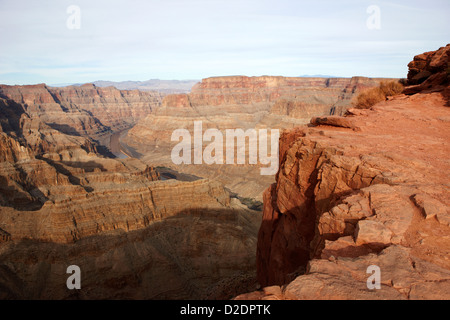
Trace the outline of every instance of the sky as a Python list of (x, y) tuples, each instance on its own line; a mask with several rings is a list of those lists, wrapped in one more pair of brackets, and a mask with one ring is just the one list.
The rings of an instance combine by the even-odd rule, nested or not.
[(268, 75), (281, 76), (326, 75), (344, 77), (359, 76), (404, 78), (407, 74), (407, 65), (417, 54), (438, 49), (450, 42), (450, 0), (404, 1), (348, 0), (133, 0), (43, 0), (39, 1), (0, 0), (0, 83), (13, 85), (42, 83), (53, 84), (82, 83), (104, 80), (116, 81), (160, 79), (169, 80), (201, 79), (213, 76), (239, 75), (254, 76)]

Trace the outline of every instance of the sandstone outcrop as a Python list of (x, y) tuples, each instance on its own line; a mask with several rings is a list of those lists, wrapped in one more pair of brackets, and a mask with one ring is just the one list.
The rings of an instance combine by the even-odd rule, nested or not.
[(412, 94), (428, 90), (429, 91), (435, 92), (439, 90), (445, 90), (447, 96), (449, 96), (448, 87), (450, 80), (450, 44), (446, 44), (448, 45), (437, 50), (423, 53), (414, 57), (413, 61), (408, 64), (409, 70), (407, 78), (407, 84), (410, 86), (405, 90), (405, 94)]
[(357, 130), (358, 128), (352, 122), (350, 118), (348, 118), (337, 116), (328, 116), (324, 117), (312, 117), (310, 123), (317, 126), (320, 125), (325, 125), (339, 127), (352, 129)]
[[(239, 296), (235, 299), (450, 299), (450, 246), (449, 227), (450, 209), (448, 143), (450, 136), (447, 88), (441, 84), (434, 89), (412, 95), (400, 95), (376, 105), (370, 110), (356, 110), (339, 120), (313, 121), (314, 127), (298, 128), (284, 132), (280, 140), (280, 167), (275, 184), (265, 191), (263, 221), (259, 232), (257, 257), (258, 279), (262, 286), (279, 286), (277, 293), (265, 290)], [(381, 289), (370, 289), (367, 285), (370, 265), (379, 267), (381, 274)], [(337, 121), (342, 124), (349, 122), (360, 129), (354, 130), (346, 125), (335, 125)]]
[[(327, 264), (316, 259), (332, 259), (338, 262), (331, 264), (339, 273), (339, 260), (349, 258), (359, 264), (369, 256), (380, 260), (386, 250), (395, 246), (414, 263), (424, 260), (428, 267), (436, 269), (442, 280), (436, 287), (446, 298), (450, 288), (448, 282), (450, 244), (448, 237), (449, 204), (447, 155), (449, 150), (445, 142), (449, 137), (446, 102), (440, 93), (396, 97), (388, 102), (379, 104), (372, 110), (351, 120), (360, 125), (361, 131), (325, 126), (288, 132), (281, 139), (281, 165), (276, 184), (265, 193), (263, 225), (260, 230), (258, 249), (258, 278), (262, 285), (284, 284), (293, 280), (295, 276), (306, 271), (307, 276), (300, 276), (298, 289), (301, 283), (315, 278), (314, 273), (324, 273), (331, 278), (333, 274), (319, 268), (328, 268)], [(432, 286), (419, 273), (413, 283), (397, 288), (404, 298), (418, 298), (418, 293), (410, 295), (411, 286)], [(340, 298), (362, 298), (384, 296), (372, 294), (359, 296), (348, 292)], [(423, 298), (432, 298), (431, 292), (425, 291)], [(310, 292), (310, 298), (317, 298), (318, 293)], [(390, 259), (390, 267), (394, 268), (395, 258)], [(297, 297), (303, 300), (306, 288)], [(399, 262), (396, 266), (400, 271), (405, 267)], [(323, 285), (317, 285), (316, 290), (322, 290)], [(361, 269), (361, 278), (366, 270)]]

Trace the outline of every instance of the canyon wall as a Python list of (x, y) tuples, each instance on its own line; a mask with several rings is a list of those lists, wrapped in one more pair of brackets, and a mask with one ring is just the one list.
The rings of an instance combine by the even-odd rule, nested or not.
[(107, 87), (99, 88), (92, 84), (86, 84), (79, 87), (72, 86), (61, 88), (49, 88), (56, 100), (63, 106), (75, 106), (90, 113), (94, 117), (100, 120), (103, 124), (116, 130), (125, 127), (130, 127), (159, 107), (164, 96), (165, 95), (156, 91), (145, 92), (137, 90), (118, 90), (113, 87)]
[(382, 79), (372, 79), (363, 77), (343, 78), (304, 78), (265, 76), (257, 77), (235, 76), (228, 77), (217, 77), (204, 79), (193, 87), (189, 96), (191, 103), (195, 106), (243, 105), (262, 103), (273, 103), (281, 99), (285, 99), (293, 101), (300, 101), (313, 107), (316, 105), (325, 105), (329, 108), (336, 106), (348, 106), (354, 92), (377, 85)]
[[(99, 145), (92, 140), (104, 128), (119, 130), (137, 120), (141, 113), (150, 111), (151, 102), (142, 101), (152, 96), (133, 95), (115, 90), (100, 91), (93, 87), (66, 88), (64, 92), (38, 85), (22, 87), (2, 86), (0, 101), (0, 299), (187, 299), (226, 298), (256, 285), (255, 263), (256, 237), (262, 215), (245, 207), (217, 182), (204, 179), (189, 181), (162, 180), (154, 167), (134, 158), (116, 159), (103, 156), (98, 151)], [(83, 290), (77, 293), (68, 290), (65, 284), (67, 279), (66, 268), (71, 265), (78, 265), (82, 271)]]
[[(449, 85), (448, 68), (450, 45), (417, 58), (413, 61), (440, 61), (439, 67), (422, 80), (423, 84), (439, 77), (439, 81), (432, 86), (416, 87), (414, 76), (409, 78), (413, 87), (406, 87), (404, 94), (393, 97), (366, 110), (349, 108), (345, 117), (328, 116), (311, 119), (311, 126), (285, 131), (280, 140), (280, 168), (275, 183), (265, 191), (263, 220), (258, 237), (257, 264), (258, 280), (266, 289), (237, 297), (242, 299), (450, 299), (450, 206), (449, 178), (450, 166), (448, 161), (450, 132)], [(370, 290), (367, 285), (371, 265), (380, 269), (380, 289)], [(423, 63), (416, 74), (422, 73), (421, 68), (428, 68), (429, 63)], [(410, 67), (417, 68), (417, 63), (411, 62)]]
[(345, 78), (293, 78), (269, 76), (256, 77), (236, 76), (206, 78), (193, 87), (189, 94), (168, 95), (164, 99), (161, 106), (136, 124), (122, 141), (140, 153), (144, 162), (173, 168), (186, 173), (218, 180), (231, 190), (239, 195), (261, 201), (263, 190), (273, 182), (273, 176), (260, 176), (260, 165), (235, 165), (180, 165), (174, 166), (171, 157), (171, 150), (178, 143), (171, 141), (172, 132), (177, 129), (186, 129), (193, 133), (194, 121), (202, 121), (203, 131), (214, 127), (224, 133), (226, 129), (284, 129), (293, 128), (308, 123), (312, 116), (343, 114), (351, 105), (352, 98), (366, 88), (377, 86), (382, 79), (373, 79), (361, 77)]
[(73, 86), (58, 88), (53, 88), (43, 84), (36, 85), (16, 86), (0, 85), (0, 97), (7, 100), (11, 100), (24, 106), (24, 111), (32, 118), (38, 118), (50, 127), (67, 134), (87, 136), (94, 138), (98, 138), (113, 131), (119, 131), (130, 127), (150, 113), (161, 104), (163, 94), (156, 92), (149, 92), (118, 90), (112, 87), (99, 88), (91, 84), (87, 84), (79, 87)]

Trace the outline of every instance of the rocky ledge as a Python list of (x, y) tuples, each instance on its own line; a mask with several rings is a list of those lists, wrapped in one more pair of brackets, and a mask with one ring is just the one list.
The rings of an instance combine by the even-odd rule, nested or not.
[[(416, 94), (411, 94), (411, 87), (406, 88), (407, 95), (395, 96), (368, 109), (350, 109), (345, 117), (313, 119), (311, 126), (285, 131), (280, 140), (280, 168), (275, 183), (265, 191), (263, 221), (259, 233), (257, 255), (258, 279), (264, 290), (239, 296), (235, 299), (450, 299), (450, 164), (448, 160), (450, 132), (449, 86), (448, 75), (442, 79), (442, 70), (448, 70), (448, 46), (417, 60), (446, 62), (422, 79), (422, 84), (437, 78), (434, 74), (441, 74), (437, 85), (419, 88), (412, 81)], [(379, 267), (380, 289), (369, 289), (367, 282), (371, 274), (371, 266)], [(429, 64), (424, 63), (422, 68), (428, 68)]]

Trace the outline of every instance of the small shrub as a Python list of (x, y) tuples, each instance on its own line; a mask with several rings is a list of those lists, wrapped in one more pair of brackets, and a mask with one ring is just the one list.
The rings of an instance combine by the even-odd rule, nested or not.
[(380, 88), (385, 97), (390, 96), (394, 96), (399, 94), (402, 93), (403, 89), (403, 85), (400, 82), (396, 81), (382, 81), (380, 84)]
[(372, 88), (365, 90), (359, 94), (356, 98), (356, 100), (355, 104), (356, 108), (365, 109), (367, 109), (380, 102), (385, 100), (385, 97), (379, 87), (374, 87), (376, 88)]
[(365, 109), (371, 108), (374, 105), (382, 101), (385, 101), (387, 96), (394, 96), (400, 94), (403, 90), (403, 86), (400, 82), (396, 81), (382, 81), (378, 87), (371, 88), (363, 91), (356, 97), (354, 104), (356, 108)]

